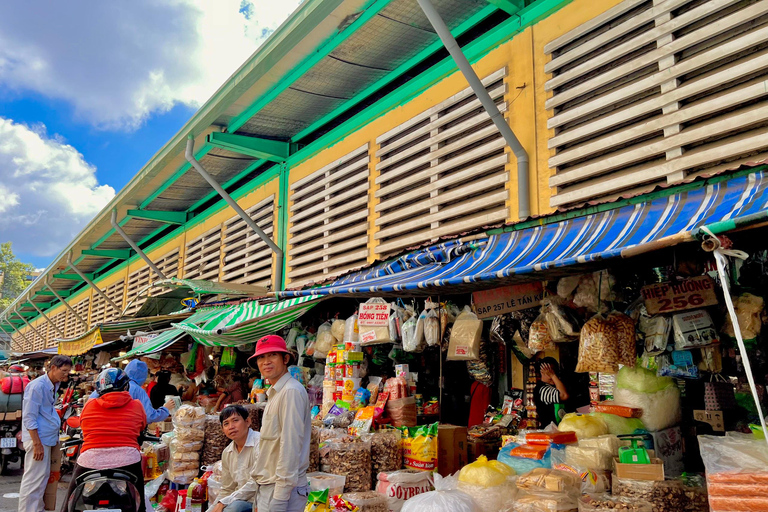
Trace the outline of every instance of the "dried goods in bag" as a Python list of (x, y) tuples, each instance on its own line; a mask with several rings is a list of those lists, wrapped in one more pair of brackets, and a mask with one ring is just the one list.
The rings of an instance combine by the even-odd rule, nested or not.
[(325, 322), (318, 327), (318, 328), (312, 357), (316, 359), (326, 359), (328, 353), (336, 343), (336, 341), (332, 333), (332, 328), (330, 322)]
[(457, 318), (451, 331), (447, 357), (448, 360), (467, 360), (478, 359), (480, 355), (480, 342), (482, 333), (483, 323), (471, 310), (467, 305), (462, 312)]
[[(546, 312), (542, 312), (530, 326), (528, 341), (528, 348), (532, 354), (548, 350), (554, 350), (556, 347), (549, 332), (549, 326), (547, 321)], [(543, 306), (541, 310), (545, 310)]]
[(542, 314), (544, 314), (547, 325), (548, 334), (554, 343), (559, 343), (572, 341), (578, 339), (580, 331), (581, 323), (578, 318), (570, 309), (563, 305), (563, 300), (558, 297), (550, 297), (543, 300)]
[(471, 360), (466, 362), (469, 375), (476, 381), (490, 387), (493, 383), (493, 375), (491, 369), (491, 353), (492, 347), (489, 341), (481, 339), (480, 350), (480, 357), (475, 360)]
[(637, 359), (635, 322), (631, 317), (616, 311), (612, 311), (607, 317), (607, 321), (611, 323), (615, 330), (617, 338), (618, 364), (631, 367), (635, 366)]
[(377, 476), (383, 472), (390, 472), (399, 470), (403, 465), (402, 435), (400, 431), (392, 429), (390, 430), (384, 430), (373, 433), (371, 437), (371, 454), (373, 475), (372, 473), (374, 484), (377, 480)]
[(206, 416), (203, 453), (201, 459), (201, 464), (205, 466), (212, 465), (221, 459), (223, 451), (230, 441), (223, 432), (222, 426), (218, 415), (213, 414)]
[(428, 346), (435, 346), (440, 343), (441, 335), (441, 326), (439, 317), (436, 309), (428, 309), (424, 318), (424, 335), (425, 341)]
[[(364, 346), (373, 344), (386, 343), (394, 341), (391, 337), (389, 325), (390, 313), (390, 304), (381, 298), (371, 298), (360, 307), (358, 319), (359, 336), (359, 340)], [(377, 315), (381, 315), (380, 319)]]
[(599, 372), (616, 373), (618, 369), (618, 338), (616, 326), (601, 315), (597, 314), (587, 321), (581, 331), (577, 366), (575, 371), (579, 373), (590, 372)]
[(346, 319), (345, 324), (343, 339), (344, 342), (358, 342), (359, 340), (358, 317), (356, 313)]
[(330, 440), (327, 444), (328, 452), (328, 465), (332, 468), (334, 473), (346, 477), (344, 492), (355, 492), (371, 490), (371, 446), (369, 437), (352, 437), (348, 436)]

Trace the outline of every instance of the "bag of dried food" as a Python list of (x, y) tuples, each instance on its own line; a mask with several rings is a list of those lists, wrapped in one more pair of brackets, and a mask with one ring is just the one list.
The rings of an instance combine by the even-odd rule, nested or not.
[(378, 319), (373, 318), (360, 314), (358, 318), (359, 335), (359, 339), (364, 345), (386, 343), (393, 341), (390, 335), (389, 325), (390, 307), (389, 303), (381, 298), (371, 298), (364, 304), (367, 306), (372, 306), (376, 311), (386, 315), (386, 323), (382, 322)]
[(224, 448), (228, 445), (230, 441), (223, 432), (222, 426), (218, 415), (212, 414), (206, 416), (203, 453), (202, 452), (201, 463), (206, 466), (214, 464), (221, 459)]
[(536, 318), (530, 326), (528, 341), (528, 348), (532, 354), (548, 350), (554, 350), (556, 347), (552, 338), (549, 332), (549, 326), (547, 320), (547, 306), (543, 306), (541, 314)]
[(478, 359), (469, 361), (466, 362), (469, 375), (476, 381), (490, 387), (493, 383), (493, 375), (491, 369), (491, 355), (492, 348), (491, 343), (486, 340), (481, 339), (480, 357)]
[(480, 342), (482, 333), (483, 323), (467, 305), (462, 312), (457, 318), (451, 330), (447, 359), (450, 360), (467, 360), (478, 359), (480, 355)]
[(519, 495), (512, 509), (515, 512), (577, 512), (578, 508), (576, 497), (570, 494), (564, 493), (540, 491), (534, 491)]
[[(674, 512), (685, 511), (688, 501), (683, 484), (678, 480), (650, 481), (619, 478), (614, 475), (612, 482), (612, 492), (613, 496), (647, 501), (652, 505), (654, 512)], [(721, 511), (739, 510), (739, 508), (733, 509), (719, 509)]]
[(372, 434), (371, 439), (372, 478), (375, 485), (379, 474), (383, 472), (388, 473), (399, 470), (403, 465), (402, 435), (401, 431), (392, 429), (378, 431)]
[(346, 326), (346, 321), (338, 318), (333, 320), (331, 324), (331, 333), (335, 340), (336, 344), (344, 342), (344, 337)]
[(564, 305), (564, 301), (558, 297), (550, 297), (543, 300), (542, 312), (547, 323), (547, 331), (552, 341), (556, 343), (567, 342), (578, 339), (580, 331), (581, 323), (576, 315), (568, 308)]
[(341, 476), (345, 476), (346, 480), (344, 488), (345, 492), (354, 492), (367, 491), (371, 489), (371, 445), (369, 436), (354, 437), (348, 436), (332, 439), (327, 443), (328, 453), (328, 465), (333, 469), (333, 473)]
[(424, 471), (435, 471), (437, 468), (438, 446), (438, 422), (431, 425), (425, 425), (417, 427), (405, 427), (401, 428), (403, 435), (402, 443), (403, 451), (404, 467)]
[(399, 512), (407, 500), (417, 495), (428, 492), (433, 491), (432, 477), (430, 473), (410, 469), (384, 472), (379, 472), (376, 487), (376, 491), (381, 495), (386, 497), (388, 506), (390, 512)]
[(362, 492), (347, 492), (342, 495), (342, 498), (351, 504), (358, 508), (359, 512), (389, 512), (389, 510), (386, 498), (374, 491), (364, 491)]
[(645, 500), (610, 496), (609, 494), (587, 494), (579, 498), (578, 508), (579, 512), (597, 512), (609, 510), (625, 510), (629, 512), (653, 512), (653, 506)]
[(618, 369), (618, 339), (615, 325), (600, 314), (597, 314), (585, 323), (581, 331), (577, 366), (575, 371), (579, 373), (590, 372), (597, 372), (616, 373)]
[(523, 475), (519, 476), (516, 483), (518, 489), (526, 491), (539, 491), (562, 492), (577, 495), (579, 494), (581, 485), (580, 480), (575, 474), (555, 469), (537, 468)]
[(617, 311), (612, 311), (607, 317), (607, 321), (613, 325), (617, 336), (618, 364), (625, 366), (634, 367), (637, 360), (635, 321), (630, 317)]
[(325, 322), (318, 327), (318, 328), (312, 357), (316, 359), (326, 359), (328, 353), (336, 342), (331, 329), (331, 325), (329, 322)]
[(436, 308), (426, 310), (424, 321), (424, 335), (425, 341), (428, 346), (435, 346), (440, 343), (441, 335), (441, 325), (439, 316)]

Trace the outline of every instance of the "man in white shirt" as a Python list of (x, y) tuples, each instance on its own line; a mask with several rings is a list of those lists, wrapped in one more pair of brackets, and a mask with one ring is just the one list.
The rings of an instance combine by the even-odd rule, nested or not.
[(259, 454), (250, 476), (256, 488), (256, 506), (259, 512), (304, 512), (308, 493), (306, 474), (309, 464), (309, 449), (312, 425), (307, 390), (287, 372), (291, 355), (282, 337), (270, 335), (258, 340), (254, 355), (248, 360), (251, 366), (256, 363), (261, 374), (272, 386), (267, 392), (267, 404), (262, 421)]
[(240, 405), (233, 405), (225, 408), (219, 416), (224, 433), (232, 441), (224, 450), (222, 456), (221, 490), (210, 512), (251, 512), (253, 508), (253, 500), (255, 496), (255, 488), (250, 479), (250, 473), (258, 458), (260, 433), (250, 429), (250, 421), (248, 411)]

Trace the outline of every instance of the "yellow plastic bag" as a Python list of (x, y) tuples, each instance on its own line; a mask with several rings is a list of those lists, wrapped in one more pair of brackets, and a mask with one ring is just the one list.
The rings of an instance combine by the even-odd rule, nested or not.
[(459, 481), (484, 487), (492, 487), (499, 486), (505, 483), (508, 477), (516, 475), (514, 470), (508, 466), (498, 461), (494, 460), (489, 461), (485, 456), (480, 456), (477, 460), (461, 469), (459, 476)]
[(589, 415), (583, 415), (575, 413), (568, 413), (563, 418), (558, 426), (558, 430), (562, 431), (570, 431), (575, 432), (579, 440), (601, 436), (609, 433), (608, 427), (602, 419)]

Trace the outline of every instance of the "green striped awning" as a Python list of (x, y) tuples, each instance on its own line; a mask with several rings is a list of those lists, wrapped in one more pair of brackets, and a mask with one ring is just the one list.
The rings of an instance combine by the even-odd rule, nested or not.
[(178, 322), (188, 318), (192, 315), (192, 311), (184, 311), (179, 313), (137, 318), (132, 318), (104, 323), (98, 324), (93, 327), (84, 333), (72, 338), (55, 338), (56, 343), (71, 343), (83, 341), (89, 337), (93, 336), (94, 332), (98, 330), (101, 342), (116, 341), (122, 336), (130, 332), (144, 331), (145, 332), (162, 330), (170, 326), (171, 322)]
[(255, 342), (260, 338), (268, 334), (272, 334), (293, 322), (318, 303), (317, 297), (308, 296), (265, 304), (255, 301), (245, 303), (220, 309), (204, 323), (187, 321), (177, 324), (171, 324), (176, 328), (185, 332), (201, 344), (208, 346), (235, 346)]
[[(150, 354), (162, 351), (177, 341), (187, 333), (185, 331), (175, 328), (171, 328), (161, 332), (155, 337), (145, 343), (134, 348), (123, 356), (113, 360), (121, 360)], [(173, 324), (174, 326), (188, 324), (192, 326), (198, 325), (204, 323), (210, 318), (219, 314), (226, 307), (212, 307), (194, 311), (195, 312), (183, 320), (182, 324)]]

